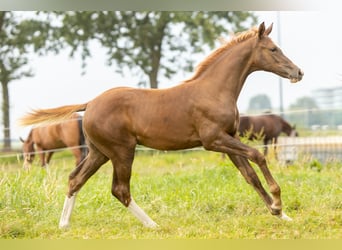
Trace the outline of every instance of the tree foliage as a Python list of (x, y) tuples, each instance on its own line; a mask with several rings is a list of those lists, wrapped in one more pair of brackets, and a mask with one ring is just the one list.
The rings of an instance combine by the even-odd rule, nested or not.
[(315, 125), (325, 124), (326, 122), (324, 121), (330, 121), (329, 116), (330, 116), (329, 112), (320, 111), (318, 106), (314, 98), (308, 96), (304, 96), (299, 98), (293, 103), (289, 105), (289, 110), (295, 111), (297, 112), (290, 113), (288, 116), (289, 119), (300, 126), (305, 127), (309, 127)]
[(318, 106), (316, 102), (312, 97), (304, 96), (305, 97), (298, 98), (295, 102), (290, 105), (289, 109), (293, 110), (298, 109), (317, 109), (318, 107)]
[(226, 35), (230, 32), (246, 29), (256, 22), (256, 17), (250, 12), (147, 12), (136, 12), (132, 11), (118, 12), (103, 11), (99, 12), (55, 12), (62, 24), (59, 36), (63, 38), (62, 43), (70, 45), (72, 57), (76, 51), (81, 51), (84, 67), (87, 58), (91, 56), (91, 52), (89, 48), (89, 42), (96, 39), (107, 51), (107, 65), (115, 64), (117, 72), (124, 73), (124, 69), (129, 69), (132, 73), (149, 82), (152, 88), (158, 88), (158, 79), (162, 76), (169, 78), (179, 70), (192, 70), (194, 53), (202, 52), (205, 46), (213, 47), (215, 42), (220, 35)]
[(272, 108), (271, 102), (269, 97), (265, 94), (259, 94), (252, 97), (249, 102), (248, 110), (252, 112), (258, 112), (267, 110), (271, 110)]

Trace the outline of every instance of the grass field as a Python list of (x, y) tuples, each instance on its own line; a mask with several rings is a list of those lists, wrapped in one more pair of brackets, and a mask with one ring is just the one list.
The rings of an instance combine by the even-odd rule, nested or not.
[(281, 165), (274, 160), (269, 160), (269, 167), (281, 187), (284, 209), (294, 220), (290, 222), (282, 221), (271, 215), (255, 191), (245, 181), (228, 159), (222, 160), (221, 154), (202, 151), (185, 152), (166, 153), (162, 152), (140, 152), (136, 155), (131, 182), (131, 192), (136, 201), (160, 226), (156, 229), (147, 229), (111, 195), (112, 167), (108, 162), (89, 180), (78, 195), (71, 221), (71, 228), (67, 230), (59, 230), (58, 223), (67, 189), (67, 178), (73, 167), (74, 159), (67, 153), (59, 153), (55, 155), (47, 171), (35, 165), (28, 171), (23, 170), (20, 163), (15, 159), (2, 161), (0, 168), (0, 239), (16, 238), (21, 239), (342, 239), (342, 162), (334, 162), (319, 165), (315, 162), (297, 162), (287, 166)]

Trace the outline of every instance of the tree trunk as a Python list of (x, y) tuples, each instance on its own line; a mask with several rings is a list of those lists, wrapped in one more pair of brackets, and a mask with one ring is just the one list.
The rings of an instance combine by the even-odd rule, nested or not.
[(150, 83), (150, 87), (155, 89), (158, 88), (158, 74), (160, 66), (161, 54), (161, 45), (162, 41), (160, 38), (159, 42), (156, 42), (151, 49), (151, 65), (152, 69), (148, 72), (146, 72), (148, 75)]
[(3, 101), (2, 105), (3, 125), (3, 132), (4, 140), (3, 151), (10, 151), (11, 149), (11, 145), (10, 126), (10, 121), (9, 108), (10, 110), (9, 98), (8, 81), (3, 81), (1, 82), (2, 88), (2, 95)]
[(150, 82), (150, 87), (153, 88), (158, 88), (158, 74), (160, 67), (160, 62), (162, 55), (162, 45), (163, 39), (165, 36), (165, 30), (170, 20), (169, 15), (167, 12), (161, 12), (161, 16), (159, 18), (157, 22), (156, 29), (157, 27), (158, 32), (157, 32), (153, 42), (150, 46), (151, 52), (151, 65), (152, 69), (151, 70), (148, 74)]
[[(10, 151), (11, 149), (10, 128), (10, 121), (9, 116), (10, 118), (9, 111), (9, 96), (8, 85), (9, 81), (7, 80), (1, 79), (2, 91), (2, 97), (3, 103), (2, 103), (3, 133), (4, 140), (3, 151)], [(0, 12), (0, 31), (4, 30), (3, 29), (3, 25), (6, 13), (7, 12)], [(5, 71), (3, 65), (2, 60), (1, 63), (0, 72), (2, 73), (1, 78), (4, 78)]]
[(157, 89), (158, 87), (158, 85), (157, 74), (156, 74), (152, 72), (152, 73), (149, 74), (150, 85), (150, 89), (151, 88)]

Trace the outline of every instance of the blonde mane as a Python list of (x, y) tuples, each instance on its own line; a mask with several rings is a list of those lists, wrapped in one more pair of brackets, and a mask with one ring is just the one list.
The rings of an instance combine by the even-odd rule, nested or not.
[(196, 68), (196, 70), (193, 76), (185, 81), (186, 82), (192, 81), (193, 80), (199, 77), (212, 63), (214, 61), (223, 53), (225, 52), (237, 44), (257, 35), (258, 31), (259, 30), (255, 27), (251, 29), (240, 33), (239, 33), (232, 38), (232, 39), (227, 42), (226, 42), (215, 50), (200, 63)]

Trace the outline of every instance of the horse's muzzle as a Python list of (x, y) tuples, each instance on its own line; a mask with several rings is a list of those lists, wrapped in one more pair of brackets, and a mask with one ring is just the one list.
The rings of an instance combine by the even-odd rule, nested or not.
[(290, 77), (290, 82), (293, 83), (295, 83), (299, 81), (303, 78), (304, 74), (304, 73), (301, 69), (297, 69), (299, 70), (295, 73), (296, 74), (290, 75), (289, 79)]
[(28, 170), (32, 169), (31, 168), (31, 163), (27, 161), (26, 160), (23, 164), (23, 169)]

